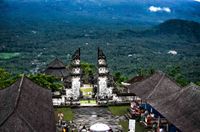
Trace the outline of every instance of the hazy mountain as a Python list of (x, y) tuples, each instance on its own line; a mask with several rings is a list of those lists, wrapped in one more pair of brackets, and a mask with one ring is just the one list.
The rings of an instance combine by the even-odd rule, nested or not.
[(157, 38), (161, 37), (161, 36), (169, 39), (172, 37), (178, 41), (179, 39), (186, 40), (194, 42), (200, 42), (200, 23), (192, 21), (177, 19), (170, 19), (149, 29), (142, 31), (137, 31), (129, 29), (123, 30), (122, 32), (118, 33), (117, 37), (121, 38), (128, 37), (157, 37)]
[[(58, 21), (62, 20), (66, 20), (70, 21), (83, 19), (84, 22), (86, 17), (88, 20), (94, 19), (98, 21), (103, 21), (115, 23), (130, 24), (136, 24), (136, 23), (144, 25), (145, 24), (151, 24), (149, 25), (160, 23), (166, 20), (171, 19), (180, 19), (191, 20), (200, 22), (200, 3), (193, 0), (19, 0), (4, 0), (1, 4), (1, 13), (9, 14), (9, 15), (15, 12), (18, 16), (22, 16), (27, 17), (26, 12), (29, 13), (31, 12), (30, 16), (32, 16), (36, 19), (42, 16), (49, 17), (53, 19), (57, 19)], [(5, 6), (3, 9), (2, 3), (10, 6)], [(5, 18), (0, 18), (1, 19)]]
[(196, 41), (200, 42), (200, 23), (192, 21), (181, 20), (177, 19), (172, 19), (160, 24), (154, 28), (154, 32), (158, 34), (174, 35), (185, 36), (185, 38), (190, 39), (196, 40)]

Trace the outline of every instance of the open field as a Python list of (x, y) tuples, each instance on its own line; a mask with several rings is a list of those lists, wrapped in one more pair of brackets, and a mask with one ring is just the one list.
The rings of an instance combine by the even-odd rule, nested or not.
[(0, 53), (0, 60), (7, 60), (20, 56), (20, 53), (16, 52), (10, 53), (9, 53), (4, 52)]

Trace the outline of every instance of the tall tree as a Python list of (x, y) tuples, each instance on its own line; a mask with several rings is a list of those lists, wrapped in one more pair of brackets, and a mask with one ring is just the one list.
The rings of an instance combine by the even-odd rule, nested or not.
[(16, 79), (20, 76), (14, 76), (12, 75), (4, 69), (0, 68), (0, 88), (5, 88), (9, 86), (16, 81)]
[(127, 80), (128, 80), (128, 78), (124, 76), (119, 72), (116, 72), (113, 77), (114, 77), (114, 79), (117, 84), (117, 85), (121, 85), (121, 82), (123, 82)]
[(137, 74), (140, 76), (146, 77), (151, 75), (156, 71), (152, 68), (143, 69), (145, 68), (140, 68), (138, 69), (137, 70)]
[(43, 74), (32, 74), (28, 76), (30, 77), (29, 78), (36, 83), (41, 86), (45, 88), (51, 89), (52, 91), (56, 91), (61, 90), (64, 86), (64, 84), (58, 79), (52, 76)]
[(186, 78), (182, 73), (180, 66), (171, 66), (173, 67), (169, 67), (167, 72), (169, 76), (170, 76), (178, 83), (182, 86), (185, 86), (189, 84), (189, 82)]

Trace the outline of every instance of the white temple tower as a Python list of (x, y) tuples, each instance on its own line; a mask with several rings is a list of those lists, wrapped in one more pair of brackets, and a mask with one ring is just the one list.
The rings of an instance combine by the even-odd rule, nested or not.
[(73, 100), (79, 100), (80, 95), (81, 79), (81, 73), (80, 58), (80, 47), (74, 54), (72, 57), (71, 68), (71, 79), (72, 95)]
[(98, 84), (97, 91), (97, 95), (99, 99), (107, 99), (111, 97), (112, 95), (112, 88), (110, 87), (108, 87), (109, 79), (109, 73), (106, 60), (106, 56), (104, 55), (103, 51), (98, 48), (98, 73), (97, 86)]

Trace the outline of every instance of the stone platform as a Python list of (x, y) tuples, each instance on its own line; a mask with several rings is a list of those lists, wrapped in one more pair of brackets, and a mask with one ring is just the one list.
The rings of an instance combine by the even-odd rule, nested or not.
[(106, 124), (110, 127), (111, 127), (114, 132), (122, 132), (122, 128), (118, 123), (121, 118), (122, 121), (124, 117), (114, 116), (112, 115), (106, 107), (81, 107), (79, 108), (75, 108), (73, 109), (74, 115), (75, 116), (73, 121), (76, 125), (79, 129), (80, 127), (85, 125), (88, 128), (92, 125), (96, 123), (102, 123)]

